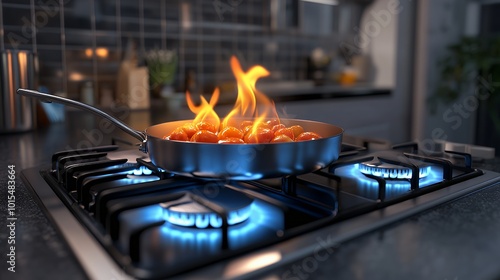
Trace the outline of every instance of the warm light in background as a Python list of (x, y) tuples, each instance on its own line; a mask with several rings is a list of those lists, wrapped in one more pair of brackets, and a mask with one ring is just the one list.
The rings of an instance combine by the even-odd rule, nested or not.
[[(107, 58), (109, 54), (109, 50), (108, 49), (103, 47), (98, 47), (100, 48), (96, 48), (95, 53), (96, 56), (100, 58)], [(94, 54), (94, 52), (91, 48), (87, 48), (85, 51), (85, 55), (87, 58), (91, 58)]]
[(107, 48), (99, 47), (101, 48), (97, 48), (95, 52), (98, 57), (103, 58), (107, 58), (109, 53), (109, 52)]
[(71, 72), (68, 77), (70, 81), (81, 81), (85, 78), (84, 77), (81, 73), (77, 72)]
[(87, 48), (85, 51), (85, 53), (86, 57), (91, 58), (93, 54), (93, 52), (91, 48)]

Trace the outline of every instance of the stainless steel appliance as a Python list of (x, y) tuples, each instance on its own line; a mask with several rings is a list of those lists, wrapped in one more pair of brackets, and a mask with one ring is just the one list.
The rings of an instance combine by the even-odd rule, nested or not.
[(16, 90), (21, 87), (36, 88), (37, 64), (36, 57), (32, 52), (21, 50), (7, 50), (1, 52), (0, 61), (0, 133), (27, 131), (35, 128), (35, 112), (34, 101), (29, 98), (20, 96), (16, 94)]
[(224, 279), (242, 278), (254, 279), (269, 269), (295, 261), (337, 244), (477, 190), (500, 182), (500, 173), (472, 168), (472, 159), (469, 154), (457, 152), (439, 152), (430, 156), (418, 151), (418, 144), (408, 143), (377, 151), (343, 143), (339, 160), (324, 169), (309, 174), (253, 181), (205, 180), (170, 174), (154, 166), (144, 154), (131, 147), (103, 146), (85, 150), (64, 151), (53, 155), (51, 164), (22, 171), (22, 177), (48, 211), (91, 279), (130, 278), (162, 278), (166, 277)]

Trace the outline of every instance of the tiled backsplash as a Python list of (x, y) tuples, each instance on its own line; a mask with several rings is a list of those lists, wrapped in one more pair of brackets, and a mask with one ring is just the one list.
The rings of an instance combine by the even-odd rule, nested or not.
[(2, 48), (16, 48), (33, 50), (38, 54), (40, 63), (40, 85), (44, 85), (52, 92), (67, 92), (71, 98), (78, 98), (78, 93), (85, 82), (92, 81), (96, 91), (115, 89), (118, 69), (128, 44), (133, 41), (137, 47), (139, 58), (147, 51), (155, 48), (175, 50), (180, 58), (175, 84), (178, 90), (182, 90), (187, 70), (195, 71), (198, 84), (208, 88), (233, 80), (229, 65), (229, 57), (235, 53), (246, 67), (260, 63), (270, 70), (274, 78), (289, 80), (305, 79), (306, 59), (314, 47), (322, 47), (330, 51), (335, 49), (339, 41), (338, 10), (338, 6), (327, 6), (332, 18), (328, 21), (332, 26), (313, 28), (306, 30), (302, 26), (311, 25), (309, 14), (306, 21), (299, 11), (309, 11), (304, 8), (305, 2), (297, 0), (270, 1), (230, 0), (167, 0), (0, 0), (1, 15), (0, 30), (3, 34)]

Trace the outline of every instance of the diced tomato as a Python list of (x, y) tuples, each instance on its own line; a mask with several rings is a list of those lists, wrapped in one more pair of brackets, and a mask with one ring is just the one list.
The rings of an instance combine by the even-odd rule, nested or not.
[(291, 126), (290, 129), (292, 129), (294, 133), (294, 138), (297, 138), (300, 134), (304, 132), (304, 130), (302, 126), (298, 125), (293, 125), (295, 126)]
[(190, 123), (186, 123), (181, 127), (183, 131), (184, 130), (188, 137), (190, 139), (198, 130), (194, 124)]
[(229, 137), (218, 141), (219, 144), (244, 144), (245, 142), (240, 138)]
[(291, 138), (284, 134), (281, 134), (276, 136), (270, 141), (273, 143), (281, 143), (290, 142), (294, 142)]
[(254, 123), (252, 127), (257, 126), (257, 128), (270, 129), (272, 129), (272, 125), (269, 124), (265, 122), (257, 122), (259, 123)]
[(316, 133), (312, 132), (303, 132), (294, 140), (299, 141), (303, 141), (314, 140), (322, 138), (321, 136)]
[(222, 131), (218, 133), (218, 138), (219, 140), (223, 140), (229, 138), (237, 138), (242, 139), (244, 135), (242, 131), (235, 127), (227, 127), (222, 130)]
[(272, 119), (265, 122), (271, 127), (271, 128), (276, 125), (280, 124), (280, 123), (279, 119)]
[(274, 134), (272, 130), (264, 128), (258, 127), (256, 131), (254, 132), (250, 131), (246, 136), (245, 134), (245, 139), (244, 139), (246, 143), (268, 143), (274, 138)]
[(273, 132), (275, 132), (280, 129), (283, 128), (287, 127), (283, 124), (276, 124), (278, 125), (274, 125), (272, 128)]
[(252, 121), (246, 120), (248, 121), (242, 121), (240, 125), (240, 129), (242, 129), (242, 131), (245, 127), (249, 126), (252, 126), (253, 125), (253, 121)]
[(192, 142), (197, 142), (212, 143), (216, 143), (218, 142), (218, 138), (216, 134), (211, 131), (207, 130), (200, 130), (194, 134), (190, 140)]
[(242, 129), (242, 131), (244, 135), (244, 136), (248, 134), (252, 129), (252, 128), (251, 124), (250, 126), (247, 126)]
[(218, 132), (217, 131), (216, 127), (212, 123), (204, 122), (200, 122), (195, 125), (197, 129), (201, 131), (202, 130), (206, 130), (210, 131), (214, 133)]
[(165, 139), (170, 140), (183, 141), (187, 141), (189, 140), (188, 136), (184, 130), (180, 127), (178, 127), (167, 136), (166, 135)]
[(294, 133), (292, 129), (290, 128), (285, 128), (287, 127), (279, 129), (278, 130), (274, 132), (274, 136), (285, 135), (286, 135), (291, 139), (293, 140), (295, 137), (294, 138)]
[(226, 127), (218, 133), (215, 125), (209, 122), (187, 123), (177, 128), (164, 138), (170, 140), (210, 143), (231, 144), (258, 143), (281, 143), (297, 141), (308, 141), (323, 138), (315, 132), (304, 132), (304, 128), (299, 125), (294, 125), (286, 128), (286, 125), (279, 123), (279, 119), (274, 119), (256, 123), (249, 120), (241, 121), (240, 128), (233, 126)]

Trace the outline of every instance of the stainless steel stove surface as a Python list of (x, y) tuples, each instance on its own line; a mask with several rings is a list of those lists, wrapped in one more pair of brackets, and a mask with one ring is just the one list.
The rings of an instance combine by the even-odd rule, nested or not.
[(76, 150), (57, 153), (52, 156), (52, 164), (24, 170), (21, 175), (62, 233), (90, 278), (94, 279), (187, 277), (228, 279), (256, 277), (267, 270), (317, 252), (319, 243), (324, 249), (445, 202), (500, 181), (500, 174), (473, 168), (471, 156), (464, 153), (446, 152), (430, 157), (419, 153), (417, 144), (396, 145), (393, 150), (372, 152), (361, 147), (344, 144), (339, 160), (326, 168), (310, 174), (252, 181), (208, 180), (178, 176), (156, 168), (145, 155), (134, 149), (124, 149), (114, 145), (98, 147), (88, 150)]

